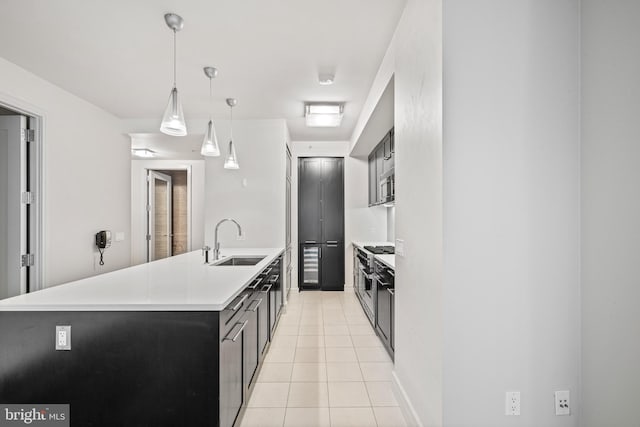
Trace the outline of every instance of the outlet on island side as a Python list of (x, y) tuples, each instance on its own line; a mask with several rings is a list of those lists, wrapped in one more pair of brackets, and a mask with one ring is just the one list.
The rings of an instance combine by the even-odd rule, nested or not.
[(505, 407), (505, 415), (510, 416), (520, 416), (520, 405), (521, 399), (519, 391), (512, 391), (510, 392), (506, 392)]

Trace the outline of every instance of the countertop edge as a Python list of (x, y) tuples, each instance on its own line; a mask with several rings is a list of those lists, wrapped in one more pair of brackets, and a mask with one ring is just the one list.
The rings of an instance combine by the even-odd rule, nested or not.
[[(270, 248), (276, 250), (271, 256), (267, 256), (268, 261), (252, 275), (250, 279), (239, 285), (229, 298), (220, 303), (213, 304), (199, 303), (188, 304), (182, 303), (171, 304), (171, 303), (111, 303), (100, 304), (84, 303), (70, 304), (50, 303), (17, 303), (14, 305), (8, 304), (4, 305), (0, 304), (0, 313), (5, 312), (69, 312), (73, 311), (104, 312), (139, 312), (148, 311), (152, 312), (189, 311), (193, 312), (198, 311), (221, 311), (244, 291), (249, 284), (259, 276), (261, 272), (271, 264), (275, 260), (285, 252), (284, 247), (280, 248)], [(55, 286), (75, 285), (86, 279), (79, 279), (79, 280)], [(138, 266), (131, 266), (110, 273), (120, 272), (129, 268), (133, 268)], [(87, 279), (91, 279), (97, 276), (92, 276)], [(235, 248), (241, 251), (243, 248)], [(250, 248), (253, 249), (262, 249), (260, 248)]]
[[(374, 258), (395, 271), (395, 265), (388, 262), (384, 257), (385, 256), (375, 255), (374, 254)], [(387, 256), (389, 256), (388, 254)]]

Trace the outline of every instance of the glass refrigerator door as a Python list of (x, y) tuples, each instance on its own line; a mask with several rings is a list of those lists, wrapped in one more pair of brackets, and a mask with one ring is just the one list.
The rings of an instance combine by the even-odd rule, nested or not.
[(320, 280), (319, 274), (320, 266), (320, 246), (303, 246), (303, 286), (307, 286), (311, 287), (315, 286), (319, 286)]

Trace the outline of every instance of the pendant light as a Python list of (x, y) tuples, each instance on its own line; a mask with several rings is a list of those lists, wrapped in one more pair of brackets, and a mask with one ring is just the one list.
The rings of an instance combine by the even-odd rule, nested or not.
[(168, 135), (175, 136), (183, 136), (187, 135), (187, 131), (182, 106), (179, 100), (178, 92), (176, 84), (176, 33), (182, 29), (184, 25), (183, 19), (178, 15), (171, 13), (164, 14), (166, 24), (173, 31), (174, 47), (173, 69), (174, 75), (174, 80), (168, 103), (161, 124), (160, 131)]
[(230, 108), (230, 135), (231, 135), (228, 148), (228, 155), (225, 161), (224, 166), (225, 169), (239, 169), (239, 166), (235, 149), (233, 141), (233, 127), (232, 123), (233, 117), (233, 107), (237, 105), (237, 100), (234, 98), (227, 98), (226, 101)]
[(220, 156), (220, 152), (214, 125), (211, 117), (212, 101), (212, 79), (217, 76), (218, 70), (213, 67), (205, 67), (204, 70), (205, 75), (209, 78), (209, 92), (210, 110), (210, 114), (201, 149), (201, 156), (216, 157)]

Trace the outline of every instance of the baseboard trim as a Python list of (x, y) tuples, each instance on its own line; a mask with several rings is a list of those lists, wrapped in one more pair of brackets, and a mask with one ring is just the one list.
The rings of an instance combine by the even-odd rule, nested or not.
[(423, 427), (423, 425), (420, 421), (418, 416), (407, 394), (401, 384), (397, 376), (395, 370), (392, 373), (392, 383), (395, 394), (398, 399), (401, 410), (404, 416), (408, 426), (413, 427)]

